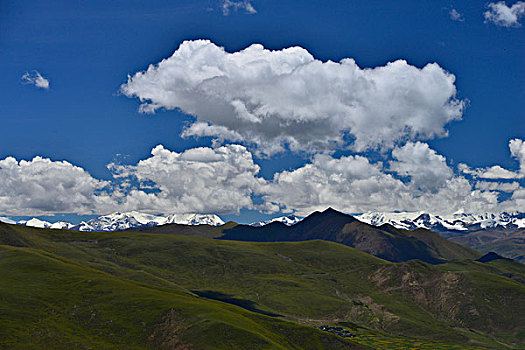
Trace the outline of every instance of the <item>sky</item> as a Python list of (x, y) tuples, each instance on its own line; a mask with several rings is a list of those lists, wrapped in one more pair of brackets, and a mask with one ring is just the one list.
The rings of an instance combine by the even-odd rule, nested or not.
[(525, 68), (525, 2), (431, 1), (301, 1), (244, 0), (168, 1), (67, 1), (46, 2), (28, 1), (2, 1), (0, 9), (0, 216), (18, 219), (37, 216), (52, 221), (67, 219), (72, 222), (112, 212), (136, 210), (156, 214), (185, 213), (214, 213), (226, 220), (249, 222), (292, 213), (304, 215), (330, 206), (348, 213), (375, 211), (425, 211), (437, 214), (525, 211)]

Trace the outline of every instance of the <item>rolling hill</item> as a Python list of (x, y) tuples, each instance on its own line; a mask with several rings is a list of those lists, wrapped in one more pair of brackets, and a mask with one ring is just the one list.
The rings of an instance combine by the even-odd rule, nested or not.
[[(310, 349), (411, 348), (417, 349), (524, 348), (525, 294), (525, 271), (523, 265), (508, 260), (496, 260), (484, 263), (468, 259), (434, 265), (417, 260), (393, 263), (341, 244), (321, 240), (267, 243), (220, 240), (177, 234), (175, 226), (170, 233), (119, 232), (112, 233), (41, 229), (0, 223), (0, 348), (119, 348), (209, 349), (256, 348)], [(342, 327), (356, 337), (345, 338), (317, 329), (323, 325)]]

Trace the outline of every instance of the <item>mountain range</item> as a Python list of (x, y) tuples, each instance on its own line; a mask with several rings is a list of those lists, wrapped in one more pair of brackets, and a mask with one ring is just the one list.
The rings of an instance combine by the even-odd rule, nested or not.
[(264, 221), (255, 222), (250, 224), (250, 226), (257, 227), (259, 227), (267, 225), (274, 222), (280, 222), (288, 226), (292, 226), (296, 224), (302, 220), (304, 218), (291, 214), (293, 215), (279, 217)]
[(216, 238), (230, 240), (264, 242), (303, 241), (320, 239), (340, 243), (357, 249), (383, 259), (395, 262), (417, 259), (431, 263), (438, 263), (466, 257), (473, 258), (477, 257), (479, 253), (461, 245), (454, 243), (427, 229), (406, 230), (398, 229), (386, 223), (378, 227), (361, 221), (350, 215), (329, 208), (322, 212), (315, 212), (291, 226), (275, 221), (263, 226), (256, 227), (249, 225), (237, 225), (222, 231), (222, 235)]
[(483, 253), (488, 253), (492, 251), (521, 263), (525, 263), (525, 213), (506, 213), (468, 214), (462, 213), (445, 216), (434, 215), (423, 212), (412, 212), (386, 213), (372, 212), (355, 216), (358, 220), (377, 226), (388, 224), (400, 229), (415, 230), (422, 228), (436, 232), (452, 241), (479, 251)]
[[(387, 224), (399, 229), (410, 230), (421, 228), (452, 236), (470, 231), (474, 231), (495, 228), (513, 229), (520, 228), (525, 228), (525, 213), (496, 213), (474, 214), (458, 213), (447, 216), (440, 216), (421, 211), (417, 212), (369, 212), (352, 216), (361, 221), (376, 226)], [(148, 214), (136, 211), (122, 213), (118, 212), (98, 217), (75, 225), (64, 221), (52, 223), (35, 218), (25, 221), (14, 221), (0, 216), (0, 221), (12, 224), (20, 224), (33, 227), (44, 228), (69, 229), (83, 231), (110, 231), (121, 230), (144, 226), (156, 226), (174, 223), (188, 225), (199, 225), (203, 224), (217, 226), (224, 224), (223, 220), (215, 214), (173, 214), (166, 216)], [(303, 220), (303, 217), (293, 215), (277, 217), (269, 220), (251, 223), (250, 226), (261, 227), (276, 222), (280, 222), (288, 226), (292, 226)]]
[(258, 228), (229, 222), (221, 226), (168, 224), (157, 226), (143, 226), (113, 233), (47, 229), (0, 223), (0, 298), (2, 302), (0, 322), (0, 348), (24, 348), (227, 349), (524, 349), (525, 303), (525, 266), (492, 253), (485, 255), (450, 241), (431, 231), (421, 228), (409, 231), (386, 224), (376, 227), (334, 210), (328, 209), (310, 215), (291, 227), (277, 221)]
[(420, 211), (421, 212), (369, 212), (354, 216), (359, 220), (377, 226), (388, 224), (400, 229), (412, 230), (419, 228), (423, 228), (442, 233), (463, 232), (493, 228), (506, 228), (510, 229), (519, 228), (525, 228), (525, 213), (509, 213), (505, 212), (494, 214), (496, 213), (474, 214), (458, 213), (447, 216), (443, 216), (435, 215)]
[(111, 214), (97, 217), (86, 222), (82, 222), (76, 225), (64, 221), (52, 223), (35, 218), (25, 221), (20, 221), (16, 222), (5, 218), (0, 218), (2, 222), (22, 225), (39, 228), (66, 229), (91, 232), (92, 231), (100, 231), (105, 232), (129, 229), (130, 228), (145, 226), (156, 226), (176, 223), (186, 225), (204, 225), (219, 226), (224, 224), (224, 221), (216, 215), (211, 214), (173, 214), (166, 216), (148, 214), (135, 211), (122, 213), (118, 212)]
[[(425, 229), (438, 233), (449, 240), (485, 253), (492, 251), (525, 264), (525, 213), (473, 214), (459, 213), (447, 216), (436, 215), (424, 212), (369, 212), (352, 216), (360, 221), (378, 227), (388, 225), (396, 229), (414, 231)], [(40, 228), (67, 229), (82, 231), (99, 231), (138, 230), (149, 233), (149, 227), (158, 227), (167, 225), (178, 224), (169, 228), (164, 226), (163, 231), (170, 230), (176, 232), (196, 232), (207, 237), (218, 237), (226, 229), (212, 230), (197, 227), (201, 225), (207, 225), (218, 227), (224, 224), (223, 220), (216, 215), (194, 214), (175, 214), (164, 216), (154, 215), (133, 211), (132, 212), (108, 214), (76, 225), (64, 221), (52, 223), (35, 218), (25, 221), (16, 222), (7, 218), (0, 217), (0, 221), (12, 224), (17, 224)], [(288, 227), (295, 226), (305, 218), (292, 214), (249, 224), (253, 228), (259, 228), (280, 223)], [(195, 229), (188, 229), (190, 224)]]

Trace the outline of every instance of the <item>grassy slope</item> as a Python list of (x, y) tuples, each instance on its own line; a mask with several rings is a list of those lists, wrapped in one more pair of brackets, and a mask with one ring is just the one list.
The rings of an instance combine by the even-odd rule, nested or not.
[(492, 228), (488, 229), (470, 232), (450, 238), (451, 241), (471, 247), (481, 252), (485, 253), (492, 251), (525, 264), (525, 229), (511, 229)]
[[(240, 341), (281, 344), (290, 349), (290, 338), (296, 345), (320, 334), (311, 328), (245, 311), (238, 307), (189, 295), (188, 290), (215, 291), (253, 302), (259, 309), (284, 315), (286, 319), (304, 324), (316, 325), (349, 321), (367, 327), (359, 329), (363, 337), (381, 334), (388, 339), (393, 334), (415, 337), (427, 341), (439, 341), (444, 349), (446, 343), (470, 344), (500, 347), (491, 337), (495, 335), (508, 344), (523, 342), (523, 314), (514, 315), (516, 308), (523, 308), (524, 285), (500, 274), (513, 270), (515, 276), (523, 272), (520, 267), (468, 262), (435, 266), (419, 262), (393, 264), (345, 246), (322, 241), (290, 243), (259, 243), (224, 241), (164, 234), (126, 233), (86, 233), (71, 231), (33, 229), (20, 226), (1, 225), (0, 230), (0, 244), (24, 246), (23, 253), (60, 262), (80, 271), (66, 271), (38, 273), (18, 280), (20, 291), (9, 296), (9, 288), (0, 289), (0, 300), (7, 300), (7, 311), (22, 300), (33, 300), (22, 293), (35, 293), (33, 305), (15, 312), (3, 320), (12, 318), (20, 323), (20, 333), (8, 332), (8, 336), (17, 341), (29, 329), (21, 315), (31, 315), (34, 306), (53, 305), (53, 300), (73, 298), (68, 307), (80, 304), (84, 295), (111, 295), (123, 304), (117, 310), (111, 311), (111, 299), (85, 300), (84, 306), (99, 305), (114, 323), (117, 318), (124, 333), (147, 344), (147, 339), (171, 308), (177, 308), (176, 319), (182, 319), (180, 342), (211, 349), (213, 342), (226, 344), (223, 334)], [(17, 263), (1, 266), (0, 271), (9, 271), (15, 281), (21, 273), (16, 267), (29, 256), (22, 256)], [(71, 310), (65, 305), (57, 311), (60, 317), (56, 324), (69, 329), (65, 316)], [(134, 318), (138, 305), (141, 310), (140, 321), (130, 321), (124, 310), (129, 310)], [(40, 297), (41, 283), (49, 288), (49, 301)], [(99, 279), (105, 282), (94, 286), (80, 281)], [(80, 330), (91, 329), (88, 322), (74, 325)], [(146, 322), (146, 330), (138, 333), (137, 325)], [(111, 336), (105, 335), (101, 341), (111, 344)], [(286, 333), (272, 326), (283, 323)], [(496, 322), (485, 325), (483, 319), (493, 318)], [(497, 300), (502, 291), (509, 295), (503, 300)], [(102, 285), (112, 293), (98, 293)], [(70, 297), (68, 291), (84, 286)], [(17, 284), (11, 281), (2, 281), (2, 286)], [(327, 336), (324, 341), (334, 342), (336, 338)], [(80, 280), (66, 281), (77, 274)], [(497, 298), (487, 305), (486, 297)], [(137, 289), (135, 297), (126, 294)], [(45, 319), (40, 324), (48, 325), (51, 320)], [(57, 280), (45, 280), (50, 276), (56, 276)], [(26, 288), (34, 280), (35, 288)], [(97, 274), (97, 278), (81, 275)], [(156, 338), (171, 338), (165, 335)]]
[(285, 349), (315, 349), (321, 346), (337, 349), (356, 349), (365, 348), (312, 328), (251, 313), (237, 307), (196, 297), (189, 294), (162, 288), (157, 288), (121, 279), (83, 267), (59, 257), (26, 248), (16, 248), (1, 246), (0, 251), (0, 293), (2, 302), (0, 306), (0, 348), (46, 348), (61, 349), (84, 348), (108, 349), (112, 348), (141, 349), (146, 347), (175, 349), (198, 348), (220, 349), (237, 348), (264, 349), (278, 348)]

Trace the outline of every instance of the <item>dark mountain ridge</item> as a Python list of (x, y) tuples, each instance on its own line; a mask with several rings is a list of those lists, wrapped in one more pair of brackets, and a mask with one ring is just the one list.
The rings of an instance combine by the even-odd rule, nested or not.
[(458, 259), (474, 259), (482, 255), (474, 250), (449, 241), (435, 233), (425, 229), (419, 229), (412, 231), (401, 230), (387, 224), (378, 227), (362, 222), (351, 216), (329, 208), (322, 212), (315, 212), (293, 226), (287, 226), (279, 222), (274, 222), (261, 227), (256, 227), (245, 225), (239, 225), (223, 230), (223, 235), (217, 239), (244, 241), (266, 242), (305, 241), (318, 239), (340, 243), (393, 262), (406, 261), (416, 259), (435, 264)]

